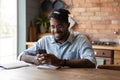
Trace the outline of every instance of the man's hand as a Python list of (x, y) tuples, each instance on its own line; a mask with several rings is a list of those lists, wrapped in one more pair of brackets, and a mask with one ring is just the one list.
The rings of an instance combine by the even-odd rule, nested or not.
[(57, 66), (61, 66), (60, 65), (62, 61), (63, 60), (58, 59), (55, 55), (51, 54), (37, 54), (37, 56), (35, 58), (35, 63), (36, 65), (43, 64), (48, 64)]
[(40, 56), (40, 54), (37, 54), (34, 58), (34, 62), (33, 60), (34, 64), (39, 65), (41, 64), (41, 61), (39, 60)]

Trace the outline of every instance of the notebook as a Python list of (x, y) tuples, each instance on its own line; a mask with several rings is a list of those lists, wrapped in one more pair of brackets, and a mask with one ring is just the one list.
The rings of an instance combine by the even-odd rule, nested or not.
[(44, 65), (40, 65), (36, 67), (39, 69), (53, 69), (51, 70), (59, 69), (61, 67), (52, 65), (44, 64)]
[(23, 67), (25, 67), (30, 65), (32, 65), (23, 61), (16, 61), (14, 62), (2, 64), (0, 64), (0, 67), (2, 67), (6, 69), (13, 69)]

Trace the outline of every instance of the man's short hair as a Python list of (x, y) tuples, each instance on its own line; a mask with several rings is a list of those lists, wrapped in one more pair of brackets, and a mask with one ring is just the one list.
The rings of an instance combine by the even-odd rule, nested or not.
[(50, 18), (54, 18), (60, 21), (61, 22), (68, 22), (68, 18), (70, 13), (68, 10), (64, 9), (56, 9), (58, 10), (53, 10), (49, 17)]

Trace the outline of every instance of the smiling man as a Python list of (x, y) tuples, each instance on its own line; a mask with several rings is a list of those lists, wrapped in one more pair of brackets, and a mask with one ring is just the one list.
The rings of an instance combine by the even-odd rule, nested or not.
[(58, 66), (65, 66), (79, 68), (95, 68), (96, 62), (95, 55), (94, 57), (94, 52), (92, 48), (92, 46), (90, 42), (87, 38), (87, 37), (83, 35), (76, 32), (70, 32), (69, 29), (70, 24), (68, 20), (70, 14), (68, 10), (62, 9), (57, 9), (59, 10), (54, 10), (50, 15), (50, 24), (51, 34), (53, 35), (46, 36), (42, 38), (39, 39), (32, 48), (27, 49), (20, 53), (19, 58), (19, 60), (22, 60), (26, 62), (32, 63), (37, 65), (44, 64), (48, 64)]

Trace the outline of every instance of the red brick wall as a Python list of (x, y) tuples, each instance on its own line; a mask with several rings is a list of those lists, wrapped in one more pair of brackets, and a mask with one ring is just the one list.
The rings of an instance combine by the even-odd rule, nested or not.
[[(106, 39), (111, 41), (112, 40), (117, 41), (117, 38), (118, 34), (116, 35), (115, 36), (114, 31), (120, 31), (119, 28), (120, 30), (120, 0), (67, 0), (63, 0), (68, 6), (70, 3), (70, 1), (72, 1), (73, 4), (71, 8), (69, 8), (70, 11), (73, 16), (73, 17), (77, 23), (77, 25), (73, 27), (74, 32), (75, 31), (79, 31), (77, 32), (83, 33), (89, 36), (91, 40), (99, 40), (103, 39), (102, 40)], [(119, 33), (120, 35), (120, 32)]]

